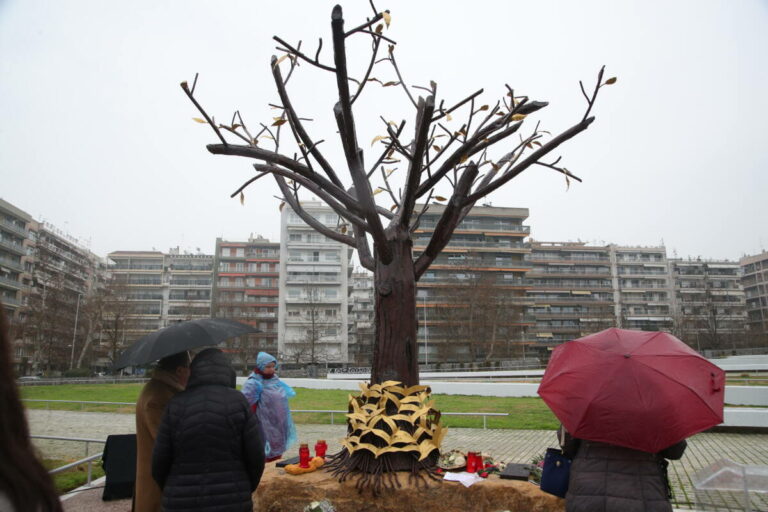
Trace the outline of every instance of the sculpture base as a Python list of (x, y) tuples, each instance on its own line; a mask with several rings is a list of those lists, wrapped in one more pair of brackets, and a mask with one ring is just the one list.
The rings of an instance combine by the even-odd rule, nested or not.
[(405, 472), (396, 474), (401, 487), (394, 490), (386, 490), (377, 498), (368, 490), (361, 494), (355, 487), (356, 477), (352, 477), (341, 484), (327, 472), (322, 469), (315, 472), (296, 476), (289, 475), (269, 463), (253, 499), (255, 512), (302, 512), (312, 501), (330, 500), (337, 512), (495, 512), (503, 511), (538, 512), (564, 512), (564, 500), (543, 492), (535, 485), (525, 481), (503, 480), (494, 475), (468, 488), (456, 482), (433, 481), (428, 479), (418, 485)]

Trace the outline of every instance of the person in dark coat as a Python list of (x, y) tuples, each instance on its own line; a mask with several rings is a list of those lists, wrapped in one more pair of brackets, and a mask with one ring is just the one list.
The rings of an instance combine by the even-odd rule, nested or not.
[(671, 495), (667, 474), (667, 459), (677, 460), (681, 458), (687, 446), (685, 439), (657, 453), (649, 453), (605, 443), (572, 438), (566, 431), (561, 439), (564, 455), (572, 459), (568, 490), (566, 496), (566, 512), (672, 512)]
[(175, 394), (184, 390), (188, 380), (190, 371), (190, 353), (185, 351), (162, 358), (152, 374), (151, 380), (145, 385), (137, 401), (135, 417), (136, 423), (136, 441), (137, 447), (136, 476), (132, 512), (160, 512), (162, 493), (152, 477), (152, 458), (154, 445), (161, 420), (167, 404)]
[(259, 421), (250, 411), (250, 407), (244, 396), (235, 389), (236, 375), (228, 359), (220, 350), (211, 348), (203, 351), (196, 356), (191, 365), (191, 373), (186, 390), (176, 395), (168, 404), (159, 429), (152, 460), (152, 475), (163, 492), (162, 507), (163, 511), (198, 511), (237, 512), (253, 510), (251, 495), (260, 481), (264, 467), (264, 443), (261, 437)]

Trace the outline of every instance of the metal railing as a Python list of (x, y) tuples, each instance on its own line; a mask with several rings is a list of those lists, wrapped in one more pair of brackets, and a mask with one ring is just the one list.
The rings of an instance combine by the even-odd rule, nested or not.
[(132, 406), (136, 406), (135, 402), (115, 402), (93, 401), (62, 400), (54, 399), (22, 399), (22, 401), (27, 402), (38, 402), (36, 403), (45, 402), (46, 404), (46, 410), (50, 410), (50, 403), (69, 403), (80, 404), (80, 410), (84, 410), (86, 405), (111, 405)]
[[(83, 384), (111, 384), (134, 383), (144, 383), (150, 379), (147, 377), (135, 377), (105, 377), (81, 379), (75, 378), (42, 378), (35, 380), (28, 380), (16, 381), (17, 386), (29, 386), (52, 385)], [(47, 400), (38, 400), (42, 402)], [(34, 400), (32, 399), (23, 399), (26, 400)]]
[[(35, 399), (21, 399), (25, 402), (47, 402), (46, 409), (50, 410), (50, 403), (79, 403), (82, 411), (86, 405), (128, 405), (135, 406), (134, 402), (110, 402), (88, 401), (53, 400)], [(487, 416), (493, 416), (497, 417), (510, 415), (506, 413), (468, 412), (441, 412), (441, 415), (450, 416), (482, 416), (483, 420), (483, 428), (487, 430)], [(312, 410), (300, 409), (298, 410), (291, 410), (291, 413), (325, 413), (330, 414), (331, 424), (335, 424), (335, 414), (348, 414), (347, 410)], [(97, 440), (76, 438), (62, 438), (46, 436), (30, 436), (36, 438), (54, 440), (66, 440), (88, 442), (105, 442)], [(86, 443), (86, 456), (87, 454), (87, 445)]]
[(80, 442), (85, 443), (85, 457), (81, 459), (48, 471), (51, 476), (77, 467), (83, 464), (87, 464), (87, 478), (86, 485), (90, 485), (92, 481), (92, 465), (94, 461), (103, 457), (103, 453), (99, 453), (92, 455), (88, 455), (90, 443), (106, 444), (105, 440), (82, 438), (74, 438), (53, 436), (35, 435), (31, 435), (30, 438), (35, 439), (50, 440), (65, 441)]

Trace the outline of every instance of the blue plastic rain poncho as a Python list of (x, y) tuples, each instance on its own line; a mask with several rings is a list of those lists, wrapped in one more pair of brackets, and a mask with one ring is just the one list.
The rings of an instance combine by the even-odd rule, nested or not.
[(275, 375), (267, 377), (261, 373), (269, 363), (274, 362), (277, 369), (277, 362), (275, 358), (266, 352), (259, 352), (257, 357), (256, 368), (251, 374), (244, 385), (242, 391), (261, 423), (265, 445), (265, 458), (275, 458), (281, 456), (297, 439), (296, 430), (291, 415), (288, 403), (288, 399), (296, 395), (295, 391), (288, 385), (283, 382)]

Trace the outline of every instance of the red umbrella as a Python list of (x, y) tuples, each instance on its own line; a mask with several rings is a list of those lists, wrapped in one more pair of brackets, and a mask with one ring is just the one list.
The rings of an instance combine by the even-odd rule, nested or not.
[(554, 350), (538, 390), (539, 394), (570, 433), (575, 437), (656, 453), (694, 434), (723, 422), (724, 372), (669, 333), (625, 330), (612, 328), (560, 345)]

